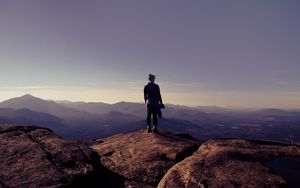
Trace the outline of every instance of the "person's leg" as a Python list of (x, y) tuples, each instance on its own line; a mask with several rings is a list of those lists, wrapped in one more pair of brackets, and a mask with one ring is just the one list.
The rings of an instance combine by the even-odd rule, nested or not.
[(158, 114), (157, 113), (153, 113), (153, 121), (154, 127), (153, 132), (156, 132), (157, 130), (158, 120), (158, 116), (157, 118)]
[(147, 126), (148, 132), (151, 132), (151, 114), (148, 109), (147, 114), (147, 121), (146, 119), (147, 123)]

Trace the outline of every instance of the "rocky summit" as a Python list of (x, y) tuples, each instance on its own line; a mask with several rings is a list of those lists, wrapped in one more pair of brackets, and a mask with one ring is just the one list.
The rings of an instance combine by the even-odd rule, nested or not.
[(186, 135), (180, 135), (161, 130), (157, 133), (149, 133), (144, 130), (124, 134), (120, 134), (101, 140), (99, 140), (91, 147), (97, 151), (100, 156), (102, 164), (114, 172), (123, 176), (124, 178), (124, 187), (156, 187), (161, 179), (168, 170), (169, 169), (178, 162), (189, 156), (198, 149), (200, 143), (194, 140), (193, 138)]
[(148, 133), (144, 130), (120, 134), (105, 138), (91, 141), (88, 145), (77, 141), (65, 140), (55, 135), (50, 129), (30, 126), (6, 125), (0, 125), (0, 188), (39, 187), (39, 188), (78, 187), (138, 188), (142, 187), (179, 188), (236, 187), (299, 187), (300, 157), (299, 146), (265, 141), (255, 141), (235, 139), (225, 140), (210, 140), (204, 143), (199, 142), (187, 134), (177, 134), (162, 130), (157, 133)]

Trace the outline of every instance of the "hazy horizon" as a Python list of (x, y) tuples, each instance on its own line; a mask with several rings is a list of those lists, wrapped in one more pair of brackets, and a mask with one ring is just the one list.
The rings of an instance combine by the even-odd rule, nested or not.
[(59, 1), (46, 1), (30, 0), (26, 1), (0, 0), (0, 63), (1, 67), (0, 82), (0, 101), (23, 95), (27, 93), (43, 99), (114, 103), (122, 101), (135, 102), (143, 102), (143, 89), (149, 73), (157, 75), (157, 82), (160, 86), (164, 102), (168, 103), (191, 106), (205, 106), (271, 108), (300, 108), (300, 21), (300, 2), (296, 0), (283, 1), (279, 0), (225, 1), (184, 1), (174, 0), (160, 1), (130, 0), (126, 1), (114, 0), (90, 1), (67, 0)]
[[(225, 108), (235, 110), (253, 110), (272, 109), (293, 110), (300, 110), (300, 108), (288, 108), (272, 107), (268, 107), (242, 106), (227, 106), (209, 105), (190, 105), (171, 103), (164, 103), (168, 105), (173, 105), (178, 106), (195, 108), (200, 107), (210, 107)], [(77, 103), (75, 102), (94, 103), (100, 103), (109, 104), (111, 105), (123, 102), (130, 103), (144, 104), (144, 102), (142, 101), (121, 101), (113, 102), (95, 101), (86, 101), (78, 100), (60, 99), (56, 100), (52, 98), (45, 98), (33, 95), (29, 93), (27, 93), (20, 96), (14, 96), (9, 98), (3, 99), (5, 100), (0, 100), (0, 103), (4, 102), (11, 99), (23, 97), (27, 95), (38, 98), (44, 100), (49, 101), (53, 101), (59, 103), (66, 103), (71, 102)]]

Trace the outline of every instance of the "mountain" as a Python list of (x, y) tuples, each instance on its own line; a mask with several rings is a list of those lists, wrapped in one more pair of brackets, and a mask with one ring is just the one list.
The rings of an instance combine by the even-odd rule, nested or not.
[(76, 109), (51, 101), (44, 100), (27, 94), (20, 97), (10, 99), (1, 103), (0, 104), (0, 123), (30, 124), (47, 127), (53, 129), (56, 133), (65, 138), (76, 139), (89, 139), (99, 137), (108, 136), (116, 133), (132, 131), (138, 129), (133, 129), (129, 126), (123, 126), (142, 119), (132, 115), (119, 112), (111, 111), (101, 114), (96, 114)]
[[(99, 103), (95, 103), (73, 102), (66, 102), (60, 103), (67, 107), (73, 108), (84, 111), (92, 113), (99, 114), (107, 113), (111, 111), (120, 112), (126, 114), (130, 114), (141, 118), (145, 118), (146, 114), (146, 107), (144, 103), (124, 102), (125, 101), (113, 104)], [(205, 121), (209, 118), (215, 118), (215, 116), (219, 116), (222, 114), (212, 114), (213, 110), (210, 110), (210, 114), (200, 110), (198, 108), (194, 108), (185, 106), (177, 105), (167, 104), (165, 109), (163, 109), (163, 116), (169, 119), (179, 119), (191, 121)], [(215, 107), (216, 110), (220, 108)]]
[(0, 125), (0, 187), (6, 188), (29, 187), (52, 187), (97, 187), (136, 188), (145, 187), (152, 188), (157, 187), (162, 188), (185, 187), (183, 188), (205, 187), (300, 187), (300, 182), (298, 176), (300, 172), (300, 154), (299, 145), (291, 145), (275, 142), (236, 139), (220, 140), (211, 140), (204, 142), (200, 142), (187, 134), (178, 134), (160, 129), (158, 133), (149, 133), (145, 130), (123, 133), (85, 143), (77, 141), (64, 140), (53, 133), (50, 129), (32, 126)]
[(28, 94), (25, 95), (20, 97), (13, 98), (0, 103), (0, 108), (24, 109), (28, 109), (33, 111), (46, 113), (62, 118), (83, 118), (91, 116), (89, 113), (82, 111), (66, 107), (53, 101), (49, 101), (38, 98)]
[[(6, 101), (0, 104), (0, 107), (8, 107), (17, 109), (26, 108), (41, 113), (46, 113), (50, 116), (56, 116), (61, 119), (60, 124), (53, 122), (53, 125), (64, 127), (64, 129), (59, 130), (53, 127), (51, 127), (60, 135), (66, 138), (79, 139), (89, 139), (99, 137), (104, 137), (119, 133), (133, 131), (145, 128), (145, 114), (146, 112), (145, 105), (140, 103), (122, 102), (113, 104), (97, 103), (71, 102), (64, 101), (60, 103), (41, 99), (27, 94), (21, 97), (14, 98)], [(179, 109), (177, 110), (171, 107), (167, 107), (164, 113), (165, 118), (160, 122), (160, 127), (173, 131), (182, 132), (188, 132), (193, 135), (198, 133), (202, 128), (196, 124), (184, 119), (194, 120), (196, 121), (198, 117), (204, 117), (204, 113), (196, 111)], [(26, 117), (32, 121), (24, 121), (23, 123), (32, 123), (30, 124), (43, 126), (42, 122), (35, 120), (34, 115)], [(1, 123), (22, 123), (21, 121), (4, 121), (4, 118)], [(182, 120), (181, 117), (185, 117)]]
[(109, 136), (115, 134), (119, 133), (132, 131), (140, 129), (144, 127), (144, 123), (136, 123), (140, 122), (140, 118), (137, 117), (130, 114), (124, 114), (120, 112), (111, 111), (111, 112), (104, 114), (100, 114), (93, 118), (83, 119), (79, 119), (71, 120), (67, 121), (70, 126), (70, 130), (74, 130), (69, 132), (65, 137), (68, 138), (84, 140), (89, 139)]
[(59, 133), (61, 133), (61, 132), (65, 127), (63, 120), (63, 119), (57, 117), (49, 114), (39, 112), (35, 112), (27, 109), (21, 109), (17, 110), (5, 108), (4, 109), (0, 108), (0, 124), (27, 124), (39, 126), (43, 126), (54, 130)]
[(112, 111), (112, 105), (110, 104), (99, 102), (76, 102), (64, 101), (62, 102), (57, 102), (60, 104), (66, 107), (67, 107), (83, 111), (96, 114), (102, 114), (107, 113), (111, 111)]
[[(114, 104), (110, 104), (99, 102), (65, 102), (59, 103), (67, 107), (68, 107), (96, 114), (100, 114), (107, 113), (111, 111), (121, 112), (127, 114), (131, 114), (140, 117), (145, 117), (146, 112), (146, 108), (145, 104), (141, 103), (127, 102), (123, 101)], [(192, 120), (190, 119), (198, 120), (209, 115), (208, 113), (215, 113), (219, 112), (230, 111), (231, 110), (218, 107), (203, 107), (203, 109), (199, 107), (195, 108), (181, 105), (166, 104), (166, 108), (163, 111), (163, 115), (167, 118), (185, 119)]]
[(63, 102), (59, 104), (61, 104), (67, 107), (73, 108), (79, 110), (85, 111), (90, 113), (99, 114), (103, 114), (111, 112), (111, 111), (120, 112), (127, 114), (131, 114), (140, 117), (144, 117), (145, 115), (146, 110), (145, 105), (141, 103), (125, 102), (119, 102), (114, 104), (110, 104), (99, 102)]
[[(159, 123), (159, 128), (163, 128), (177, 132), (187, 132), (201, 140), (224, 138), (257, 139), (300, 142), (300, 113), (296, 110), (266, 109), (256, 110), (252, 109), (250, 110), (242, 109), (242, 110), (222, 108), (214, 106), (210, 106), (190, 107), (178, 105), (167, 104), (165, 109), (162, 110), (163, 118)], [(133, 131), (140, 129), (145, 128), (146, 109), (144, 103), (122, 102), (113, 104), (99, 103), (74, 102), (66, 101), (58, 102), (45, 100), (29, 95), (15, 98), (0, 103), (0, 108), (24, 109), (28, 109), (34, 112), (42, 113), (57, 117), (63, 121), (59, 122), (53, 122), (50, 127), (57, 133), (65, 138), (78, 139), (82, 140), (109, 136), (118, 133)], [(9, 119), (2, 117), (0, 123), (29, 123), (35, 125), (50, 126), (42, 121), (32, 115), (22, 119)], [(65, 127), (58, 131), (55, 127)]]
[(256, 116), (271, 117), (285, 118), (294, 119), (299, 119), (300, 121), (300, 112), (286, 111), (287, 110), (277, 109), (264, 109), (262, 110), (257, 111), (252, 113), (258, 115)]
[(121, 102), (113, 104), (113, 107), (114, 111), (118, 111), (123, 113), (136, 115), (136, 116), (144, 118), (147, 110), (145, 104), (141, 103), (127, 102), (122, 101), (124, 102)]
[(194, 107), (197, 109), (204, 112), (209, 113), (227, 113), (233, 111), (232, 109), (224, 108), (216, 106), (196, 106), (198, 107)]

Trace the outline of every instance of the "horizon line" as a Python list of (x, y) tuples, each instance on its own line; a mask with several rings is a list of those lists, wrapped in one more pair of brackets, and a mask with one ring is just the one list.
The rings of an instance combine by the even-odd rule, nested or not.
[[(92, 101), (76, 100), (72, 100), (66, 99), (58, 100), (40, 97), (38, 97), (29, 93), (27, 93), (20, 96), (13, 97), (6, 99), (0, 101), (0, 103), (2, 103), (8, 100), (14, 99), (15, 98), (19, 98), (27, 96), (29, 96), (43, 100), (48, 101), (53, 101), (57, 103), (69, 102), (74, 103), (78, 102), (87, 103), (102, 103), (110, 105), (118, 104), (123, 102), (128, 103), (144, 104), (144, 102), (140, 101), (141, 102), (135, 101), (129, 101), (123, 100), (116, 102), (111, 103), (107, 102), (99, 101)], [(293, 110), (299, 110), (300, 108), (291, 108), (273, 107), (258, 107), (240, 106), (228, 106), (210, 105), (197, 105), (193, 106), (185, 104), (166, 103), (164, 104), (169, 105), (170, 105), (186, 107), (190, 108), (209, 107), (214, 107), (228, 109), (233, 109), (231, 110), (238, 109), (251, 109), (255, 110), (264, 109), (274, 109)]]

